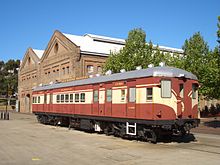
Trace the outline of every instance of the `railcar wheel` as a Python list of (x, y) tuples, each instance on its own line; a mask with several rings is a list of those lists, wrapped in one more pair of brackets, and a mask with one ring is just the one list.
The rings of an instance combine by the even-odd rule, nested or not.
[(155, 131), (151, 129), (146, 129), (144, 130), (145, 134), (144, 132), (145, 138), (146, 140), (151, 143), (156, 143), (157, 141), (157, 136)]

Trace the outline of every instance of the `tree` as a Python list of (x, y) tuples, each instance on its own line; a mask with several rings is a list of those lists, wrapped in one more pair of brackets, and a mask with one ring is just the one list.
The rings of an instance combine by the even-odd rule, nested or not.
[(220, 93), (218, 88), (219, 78), (218, 56), (218, 49), (216, 48), (215, 47), (214, 51), (210, 51), (207, 42), (205, 42), (203, 38), (199, 32), (197, 32), (188, 40), (186, 40), (183, 46), (184, 54), (183, 60), (183, 64), (182, 68), (190, 72), (191, 72), (197, 76), (201, 85), (199, 89), (199, 94), (208, 99), (216, 98), (220, 98)]
[(146, 43), (146, 36), (145, 32), (142, 29), (138, 28), (140, 29), (135, 29), (130, 31), (128, 35), (128, 39), (126, 40), (125, 47), (118, 52), (112, 52), (107, 60), (105, 65), (104, 67), (104, 71), (111, 70), (115, 73), (120, 72), (121, 69), (124, 69), (128, 71), (133, 70), (138, 66), (146, 67), (151, 57), (153, 50), (153, 46), (150, 42), (147, 46)]
[(218, 20), (217, 27), (218, 27), (217, 34), (218, 39), (220, 40), (220, 16), (218, 16)]
[(5, 62), (0, 62), (0, 91), (0, 95), (6, 95), (8, 93), (8, 89), (9, 89), (11, 94), (13, 94), (17, 92), (18, 80), (18, 72), (17, 68), (19, 68), (20, 62), (19, 60), (9, 60), (8, 62), (4, 63)]
[(199, 78), (200, 78), (200, 74), (203, 70), (204, 69), (204, 65), (206, 62), (206, 56), (207, 56), (209, 52), (209, 48), (207, 42), (205, 42), (203, 38), (200, 33), (201, 32), (196, 32), (189, 40), (185, 40), (185, 42), (183, 46), (184, 54), (184, 59), (183, 57), (184, 63), (184, 69), (185, 69), (193, 73)]
[(207, 58), (209, 51), (208, 45), (207, 44), (199, 32), (198, 32), (193, 35), (193, 36), (188, 39), (190, 40), (185, 40), (185, 42), (183, 46), (184, 54), (183, 61), (184, 59), (183, 68), (186, 70), (193, 73), (194, 74), (198, 77), (199, 81), (202, 85), (202, 86), (200, 89), (200, 94), (205, 95), (207, 95), (208, 90), (206, 85), (205, 87), (204, 84), (206, 81), (205, 82), (206, 76), (205, 78)]

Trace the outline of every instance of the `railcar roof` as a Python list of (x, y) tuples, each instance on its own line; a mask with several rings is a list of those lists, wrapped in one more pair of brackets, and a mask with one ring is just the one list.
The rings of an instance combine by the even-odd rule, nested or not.
[(154, 67), (145, 69), (130, 71), (122, 73), (117, 73), (109, 75), (102, 76), (90, 78), (79, 80), (72, 81), (63, 83), (59, 83), (43, 86), (41, 86), (34, 88), (34, 91), (37, 91), (54, 89), (66, 87), (77, 86), (82, 85), (95, 84), (100, 83), (113, 81), (117, 81), (129, 79), (147, 77), (184, 77), (188, 79), (198, 80), (196, 76), (193, 74), (184, 70), (172, 67), (169, 67), (166, 66), (162, 67)]

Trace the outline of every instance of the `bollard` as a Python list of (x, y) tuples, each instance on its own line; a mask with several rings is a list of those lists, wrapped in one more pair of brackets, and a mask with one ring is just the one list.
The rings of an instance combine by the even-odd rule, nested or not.
[(0, 119), (5, 120), (9, 120), (10, 116), (9, 112), (1, 112), (0, 117)]
[(6, 115), (6, 120), (9, 120), (9, 112), (7, 112)]
[(3, 112), (1, 112), (1, 119), (3, 119)]
[(4, 120), (6, 119), (6, 112), (3, 112)]

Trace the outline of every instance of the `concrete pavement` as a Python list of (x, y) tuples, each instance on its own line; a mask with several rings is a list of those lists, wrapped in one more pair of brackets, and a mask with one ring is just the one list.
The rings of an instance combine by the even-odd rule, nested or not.
[(176, 164), (180, 165), (185, 164), (195, 165), (200, 164), (207, 164), (217, 165), (220, 161), (220, 135), (194, 133), (196, 141), (184, 142), (171, 142), (167, 143), (163, 142), (156, 144), (152, 144), (145, 142), (139, 142), (135, 140), (125, 140), (116, 137), (93, 133), (92, 134), (81, 131), (73, 130), (68, 130), (68, 128), (62, 127), (57, 127), (39, 124), (36, 120), (34, 115), (27, 114), (11, 113), (11, 119), (7, 121), (0, 120), (0, 165), (31, 165), (42, 164), (49, 165), (90, 164), (102, 165), (103, 164), (109, 165), (114, 164), (145, 164), (170, 164), (168, 165)]

